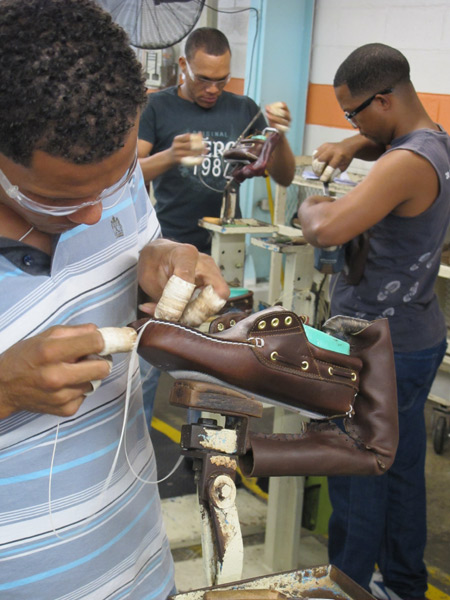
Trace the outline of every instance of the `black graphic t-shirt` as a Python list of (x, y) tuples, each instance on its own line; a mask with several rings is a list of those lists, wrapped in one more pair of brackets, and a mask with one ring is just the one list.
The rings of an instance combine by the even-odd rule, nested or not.
[[(177, 165), (153, 180), (153, 187), (156, 200), (156, 210), (164, 237), (195, 245), (201, 251), (210, 251), (210, 234), (207, 230), (198, 226), (198, 220), (206, 216), (219, 217), (222, 200), (222, 193), (226, 183), (224, 172), (226, 165), (222, 159), (222, 154), (241, 134), (259, 110), (255, 102), (247, 96), (240, 96), (227, 92), (223, 92), (214, 106), (208, 109), (203, 108), (194, 103), (179, 97), (176, 86), (151, 94), (141, 117), (139, 128), (139, 138), (153, 144), (151, 155), (167, 149), (171, 146), (174, 137), (181, 134), (201, 132), (208, 147), (208, 153), (201, 165), (194, 168)], [(263, 130), (268, 125), (261, 114), (246, 135)], [(236, 216), (240, 216), (238, 208)]]

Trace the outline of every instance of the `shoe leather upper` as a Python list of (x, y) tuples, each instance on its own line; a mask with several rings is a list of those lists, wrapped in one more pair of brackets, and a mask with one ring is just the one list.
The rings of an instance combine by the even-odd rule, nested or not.
[[(147, 318), (130, 324), (137, 329), (147, 324), (139, 343), (138, 353), (146, 360), (160, 369), (168, 371), (180, 370), (204, 373), (231, 385), (297, 409), (305, 409), (328, 416), (343, 415), (351, 411), (354, 399), (359, 389), (359, 375), (362, 365), (361, 359), (319, 348), (308, 342), (303, 326), (302, 319), (292, 312), (278, 306), (250, 315), (222, 331), (206, 334), (180, 324)], [(222, 316), (225, 321), (231, 322), (231, 314)]]

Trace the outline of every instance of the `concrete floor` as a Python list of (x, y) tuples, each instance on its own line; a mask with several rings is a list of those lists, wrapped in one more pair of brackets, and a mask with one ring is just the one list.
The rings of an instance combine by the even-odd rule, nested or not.
[[(426, 407), (426, 417), (428, 436), (428, 448), (426, 466), (426, 473), (428, 500), (428, 542), (425, 555), (430, 577), (430, 583), (427, 597), (431, 600), (450, 600), (450, 440), (446, 440), (442, 454), (438, 455), (433, 450), (433, 424), (436, 417), (436, 404), (430, 401)], [(201, 551), (197, 517), (190, 521), (187, 517), (191, 518), (196, 511), (196, 500), (194, 495), (184, 499), (168, 499), (163, 501), (163, 509), (176, 566), (176, 582), (180, 592), (205, 586), (201, 558)], [(270, 569), (264, 565), (264, 534), (266, 507), (264, 502), (245, 490), (239, 490), (238, 507), (239, 515), (246, 525), (241, 524), (244, 538), (245, 554), (243, 578), (254, 577), (270, 573)], [(162, 374), (154, 407), (154, 416), (179, 430), (186, 418), (186, 410), (170, 406), (167, 400), (169, 391), (173, 381), (167, 374)], [(304, 529), (301, 536), (299, 568), (327, 564), (326, 535), (314, 535)], [(240, 516), (245, 507), (251, 511), (252, 518)]]
[(433, 448), (433, 436), (434, 432), (433, 425), (438, 414), (436, 410), (437, 406), (434, 402), (429, 402), (426, 407), (426, 418), (428, 437), (426, 468), (427, 500), (427, 518), (428, 534), (425, 558), (432, 582), (436, 581), (436, 586), (450, 594), (450, 439), (446, 439), (442, 454), (436, 454)]

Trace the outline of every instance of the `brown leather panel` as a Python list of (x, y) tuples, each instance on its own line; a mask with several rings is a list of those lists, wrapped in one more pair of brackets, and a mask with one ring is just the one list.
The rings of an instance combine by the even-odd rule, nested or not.
[[(224, 382), (295, 408), (317, 412), (326, 416), (344, 415), (350, 410), (358, 387), (358, 375), (362, 365), (360, 359), (325, 350), (318, 350), (307, 341), (301, 320), (294, 314), (280, 307), (275, 307), (280, 310), (267, 309), (240, 321), (228, 330), (214, 334), (205, 334), (177, 323), (151, 319), (138, 321), (130, 325), (137, 329), (144, 323), (148, 323), (140, 341), (138, 351), (143, 358), (160, 369), (169, 371), (180, 370), (196, 371), (207, 374)], [(292, 325), (260, 330), (259, 324), (263, 318), (270, 320), (279, 315), (292, 317)], [(258, 346), (258, 339), (263, 341), (263, 346)]]
[(244, 476), (251, 477), (317, 475), (359, 475), (378, 474), (382, 472), (378, 464), (376, 454), (369, 452), (342, 431), (333, 422), (316, 425), (310, 425), (306, 433), (297, 435), (274, 436), (258, 434), (251, 434), (250, 441), (251, 449), (240, 459), (239, 463)]
[(352, 335), (350, 341), (352, 354), (362, 360), (363, 366), (361, 373), (360, 389), (355, 404), (355, 417), (345, 421), (346, 429), (353, 437), (362, 439), (367, 446), (386, 458), (386, 462), (392, 463), (398, 443), (398, 416), (395, 365), (389, 327), (387, 319), (378, 319), (359, 333)]
[(398, 419), (395, 372), (392, 347), (387, 319), (379, 319), (350, 337), (351, 353), (361, 359), (363, 365), (360, 375), (360, 389), (355, 402), (355, 413), (353, 417), (344, 419), (345, 433), (334, 423), (313, 423), (308, 426), (306, 432), (300, 435), (276, 435), (250, 434), (248, 452), (240, 460), (242, 470), (246, 476), (313, 475), (375, 475), (384, 473), (393, 464), (398, 442)]

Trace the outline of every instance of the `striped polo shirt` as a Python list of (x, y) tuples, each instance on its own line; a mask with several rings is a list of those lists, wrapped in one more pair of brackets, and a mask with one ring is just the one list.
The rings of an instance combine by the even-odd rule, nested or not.
[[(22, 411), (0, 421), (0, 598), (17, 600), (137, 600), (166, 598), (173, 587), (173, 565), (163, 525), (157, 485), (153, 483), (157, 478), (154, 454), (144, 417), (138, 363), (134, 354), (114, 354), (112, 372), (97, 390), (87, 398), (73, 417), (65, 418)], [(159, 225), (148, 198), (139, 165), (131, 181), (106, 203), (100, 223), (90, 226), (81, 225), (59, 236), (51, 258), (26, 244), (0, 238), (0, 354), (20, 340), (59, 324), (70, 325), (94, 323), (98, 326), (123, 326), (136, 318), (138, 255), (143, 246), (160, 235)], [(124, 417), (124, 408), (128, 384), (130, 397), (124, 440), (117, 455)]]

